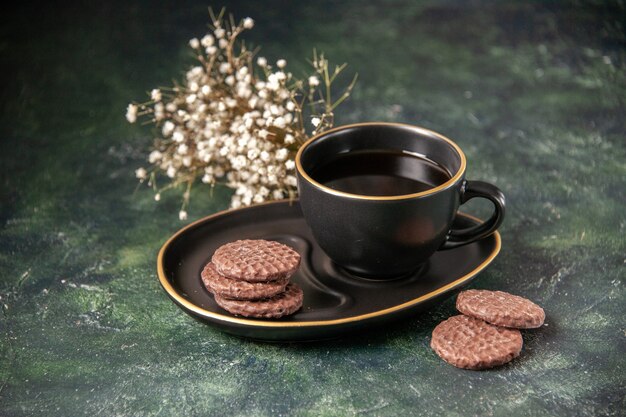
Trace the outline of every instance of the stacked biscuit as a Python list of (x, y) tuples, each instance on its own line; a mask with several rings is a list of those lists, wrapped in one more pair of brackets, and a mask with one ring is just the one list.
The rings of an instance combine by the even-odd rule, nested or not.
[(303, 292), (296, 284), (290, 283), (290, 279), (300, 265), (300, 255), (292, 248), (274, 241), (260, 240), (239, 240), (224, 245), (217, 249), (201, 273), (201, 278), (207, 290), (213, 294), (217, 304), (230, 313), (247, 317), (268, 318), (277, 318), (292, 314), (302, 307)]
[(545, 318), (544, 309), (527, 299), (500, 291), (470, 290), (459, 293), (455, 307), (463, 314), (451, 317), (438, 325), (433, 332), (430, 346), (445, 361), (459, 368), (478, 370), (489, 368), (507, 363), (520, 354), (523, 342), (519, 329), (537, 328), (543, 325)]

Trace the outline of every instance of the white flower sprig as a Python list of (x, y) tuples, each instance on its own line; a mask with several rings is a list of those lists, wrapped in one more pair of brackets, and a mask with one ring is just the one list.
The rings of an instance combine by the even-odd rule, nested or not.
[[(211, 186), (220, 183), (234, 189), (230, 207), (235, 208), (274, 199), (291, 198), (297, 194), (294, 159), (298, 148), (311, 136), (322, 132), (333, 126), (335, 108), (348, 98), (356, 82), (356, 75), (336, 100), (331, 93), (331, 86), (347, 64), (339, 65), (331, 72), (325, 56), (314, 51), (312, 62), (313, 72), (300, 81), (286, 70), (287, 61), (279, 58), (273, 67), (265, 57), (258, 57), (238, 38), (241, 33), (254, 27), (255, 21), (248, 16), (236, 25), (232, 16), (225, 20), (223, 10), (216, 16), (210, 11), (212, 30), (200, 39), (194, 38), (188, 41), (199, 63), (190, 69), (182, 83), (169, 88), (154, 89), (149, 93), (151, 101), (128, 104), (126, 115), (128, 122), (135, 123), (140, 116), (146, 118), (158, 126), (158, 136), (148, 157), (151, 169), (139, 168), (135, 173), (137, 178), (153, 187), (157, 202), (165, 190), (186, 184), (179, 219), (186, 220), (191, 187), (197, 179)], [(158, 173), (170, 179), (168, 184), (162, 187), (157, 186)]]

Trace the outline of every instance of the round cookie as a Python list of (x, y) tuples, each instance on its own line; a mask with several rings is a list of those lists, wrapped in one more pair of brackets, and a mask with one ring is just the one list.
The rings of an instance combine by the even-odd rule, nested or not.
[(475, 370), (485, 369), (504, 364), (519, 356), (523, 343), (520, 331), (516, 329), (510, 329), (494, 326), (481, 320), (463, 315), (456, 315), (442, 322), (432, 331), (431, 348), (444, 360), (452, 365), (461, 368)]
[(217, 271), (222, 275), (228, 278), (252, 282), (266, 282), (289, 278), (297, 269), (300, 263), (300, 255), (290, 247), (274, 241), (260, 240), (240, 240), (223, 245), (217, 249), (212, 257), (212, 261)]
[(457, 298), (456, 305), (457, 310), (466, 315), (481, 319), (492, 324), (505, 327), (524, 329), (535, 328), (542, 326), (545, 319), (545, 313), (543, 309), (534, 303), (527, 299), (504, 292), (500, 291), (476, 290), (468, 290), (460, 293)]
[(296, 285), (292, 283), (287, 285), (285, 292), (268, 299), (253, 301), (231, 300), (222, 297), (216, 294), (215, 300), (219, 306), (233, 314), (247, 317), (264, 318), (278, 318), (292, 314), (301, 308), (303, 300), (303, 291)]
[(201, 276), (203, 283), (208, 291), (213, 294), (217, 294), (224, 298), (239, 300), (257, 300), (271, 297), (283, 292), (288, 283), (288, 280), (271, 281), (266, 283), (254, 283), (227, 278), (219, 274), (212, 263), (210, 261), (202, 271)]

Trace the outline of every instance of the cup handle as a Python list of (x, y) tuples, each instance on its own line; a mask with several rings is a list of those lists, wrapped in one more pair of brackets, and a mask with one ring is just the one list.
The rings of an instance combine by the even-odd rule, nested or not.
[(463, 204), (475, 197), (481, 197), (490, 200), (494, 205), (494, 212), (488, 220), (478, 225), (463, 229), (452, 229), (449, 233), (446, 240), (439, 250), (444, 250), (451, 249), (471, 243), (481, 239), (493, 233), (501, 224), (504, 218), (505, 212), (505, 197), (501, 190), (495, 186), (489, 183), (481, 181), (464, 181), (461, 191), (461, 198), (460, 203)]

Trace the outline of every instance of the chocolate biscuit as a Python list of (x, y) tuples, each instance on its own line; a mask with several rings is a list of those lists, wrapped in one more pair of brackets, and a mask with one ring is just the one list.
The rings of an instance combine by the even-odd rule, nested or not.
[(487, 323), (482, 320), (462, 315), (456, 315), (442, 322), (432, 332), (431, 347), (443, 360), (459, 368), (477, 370), (489, 368), (504, 364), (519, 356), (523, 343), (520, 331), (516, 329), (509, 329), (496, 326)]
[(285, 291), (288, 281), (287, 279), (275, 281), (255, 283), (227, 278), (219, 274), (215, 268), (212, 262), (209, 262), (202, 271), (201, 276), (203, 283), (208, 291), (221, 297), (230, 299), (241, 300), (255, 300), (267, 298), (274, 296)]
[(252, 301), (232, 300), (224, 298), (215, 293), (215, 300), (220, 307), (233, 314), (247, 317), (264, 318), (278, 318), (292, 314), (301, 308), (303, 300), (303, 291), (295, 284), (291, 283), (287, 285), (285, 292), (279, 294), (267, 299)]
[(476, 290), (468, 290), (460, 293), (457, 298), (456, 305), (457, 310), (466, 315), (484, 320), (489, 323), (499, 326), (522, 329), (535, 328), (542, 326), (545, 319), (545, 313), (543, 309), (534, 303), (527, 299), (504, 292), (500, 291)]
[(224, 245), (217, 249), (212, 257), (212, 261), (217, 271), (222, 275), (228, 278), (252, 282), (264, 282), (280, 280), (289, 278), (298, 268), (300, 261), (300, 255), (290, 247), (274, 241), (260, 240), (239, 240)]

